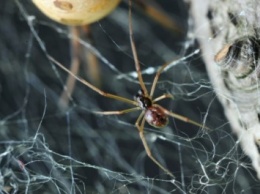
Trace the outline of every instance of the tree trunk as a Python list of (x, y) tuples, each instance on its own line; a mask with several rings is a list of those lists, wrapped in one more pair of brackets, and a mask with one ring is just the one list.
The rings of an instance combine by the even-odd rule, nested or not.
[(199, 42), (201, 49), (201, 53), (206, 64), (208, 73), (216, 94), (224, 108), (224, 111), (232, 129), (237, 134), (239, 143), (246, 154), (251, 158), (253, 166), (255, 169), (260, 180), (260, 160), (258, 148), (260, 144), (260, 126), (259, 122), (260, 114), (260, 103), (259, 98), (260, 94), (259, 85), (260, 68), (259, 63), (259, 48), (260, 42), (258, 37), (260, 21), (260, 5), (258, 0), (188, 0), (190, 7), (190, 14), (194, 24), (193, 33)]

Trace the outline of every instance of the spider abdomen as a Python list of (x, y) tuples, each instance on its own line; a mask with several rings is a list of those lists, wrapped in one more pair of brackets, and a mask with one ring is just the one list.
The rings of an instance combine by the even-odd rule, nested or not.
[(167, 125), (168, 123), (168, 117), (165, 113), (163, 109), (158, 105), (154, 106), (154, 105), (146, 109), (145, 116), (144, 116), (147, 123), (154, 127), (159, 128), (161, 128)]

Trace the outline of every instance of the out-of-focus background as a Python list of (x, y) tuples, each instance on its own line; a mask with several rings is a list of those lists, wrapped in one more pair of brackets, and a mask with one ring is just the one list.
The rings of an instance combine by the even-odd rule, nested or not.
[[(258, 190), (259, 184), (251, 167), (250, 161), (241, 151), (236, 138), (230, 131), (229, 126), (223, 115), (222, 109), (217, 100), (203, 64), (197, 43), (193, 36), (192, 29), (193, 24), (188, 11), (189, 6), (182, 1), (158, 1), (144, 2), (167, 15), (173, 22), (174, 29), (170, 29), (153, 20), (146, 12), (133, 2), (132, 13), (134, 39), (144, 79), (148, 89), (150, 89), (156, 70), (168, 61), (173, 65), (162, 74), (157, 86), (155, 97), (167, 93), (174, 95), (174, 99), (165, 99), (160, 104), (169, 110), (187, 117), (211, 128), (207, 130), (170, 118), (169, 125), (162, 129), (157, 129), (145, 124), (145, 136), (154, 156), (176, 176), (174, 182), (147, 157), (135, 125), (139, 112), (115, 116), (101, 116), (94, 114), (94, 111), (120, 110), (132, 107), (127, 104), (101, 96), (77, 81), (71, 95), (64, 91), (68, 75), (49, 61), (47, 55), (52, 56), (69, 69), (75, 52), (72, 42), (78, 44), (80, 66), (79, 75), (104, 91), (132, 99), (140, 88), (135, 72), (134, 62), (129, 39), (128, 16), (128, 1), (122, 1), (116, 9), (104, 19), (90, 25), (87, 29), (91, 31), (91, 37), (86, 37), (83, 28), (76, 28), (80, 34), (75, 34), (75, 29), (57, 23), (44, 16), (29, 0), (17, 1), (2, 0), (0, 10), (0, 158), (0, 186), (2, 193), (206, 193), (252, 193)], [(86, 56), (96, 57), (98, 67), (87, 61)], [(97, 77), (90, 73), (93, 69), (98, 71)]]

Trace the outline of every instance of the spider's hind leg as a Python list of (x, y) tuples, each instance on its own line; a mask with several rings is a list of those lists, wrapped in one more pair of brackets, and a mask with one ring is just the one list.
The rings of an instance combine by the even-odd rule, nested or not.
[(196, 126), (200, 127), (204, 129), (211, 130), (211, 129), (203, 124), (197, 122), (188, 118), (188, 117), (183, 116), (179, 114), (177, 114), (167, 110), (168, 109), (163, 108), (163, 109), (165, 113), (166, 114), (171, 117), (175, 118), (184, 122), (189, 123)]
[[(139, 131), (139, 135), (141, 139), (146, 152), (146, 153), (151, 160), (160, 168), (166, 173), (172, 177), (173, 178), (175, 178), (173, 174), (167, 169), (164, 166), (163, 167), (161, 163), (154, 158), (150, 149), (145, 138), (144, 133), (144, 129), (145, 119), (144, 117), (145, 111), (143, 111), (138, 118), (136, 122), (136, 124), (135, 124)], [(141, 124), (140, 126), (140, 122), (141, 120)]]

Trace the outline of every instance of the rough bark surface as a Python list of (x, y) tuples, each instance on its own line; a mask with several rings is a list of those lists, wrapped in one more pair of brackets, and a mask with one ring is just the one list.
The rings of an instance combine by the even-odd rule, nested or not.
[(259, 81), (260, 73), (259, 58), (260, 54), (259, 41), (260, 9), (259, 0), (187, 0), (190, 6), (190, 12), (194, 27), (194, 34), (199, 42), (201, 49), (201, 53), (207, 67), (208, 73), (212, 82), (215, 92), (223, 106), (227, 118), (233, 131), (237, 134), (239, 143), (246, 154), (251, 158), (253, 166), (257, 173), (258, 178), (260, 179), (260, 157), (258, 149), (260, 144), (260, 125), (259, 121), (260, 115), (260, 94)]

